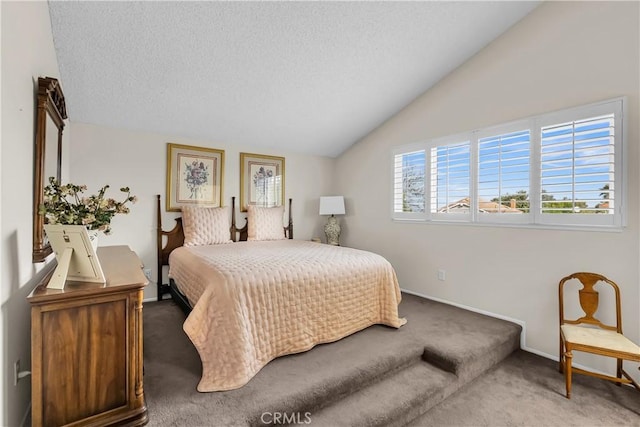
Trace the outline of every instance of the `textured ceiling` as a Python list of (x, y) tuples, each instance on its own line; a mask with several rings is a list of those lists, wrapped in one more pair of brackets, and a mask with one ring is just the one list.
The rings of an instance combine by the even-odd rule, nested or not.
[(54, 41), (71, 121), (210, 140), (214, 142), (279, 149), (335, 157), (384, 122), (532, 10), (538, 2), (110, 2), (73, 2), (49, 1)]

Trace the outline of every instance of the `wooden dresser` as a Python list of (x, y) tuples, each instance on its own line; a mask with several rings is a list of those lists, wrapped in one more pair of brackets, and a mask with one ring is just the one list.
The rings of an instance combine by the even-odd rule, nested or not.
[(138, 256), (126, 246), (99, 247), (97, 252), (106, 280), (106, 284), (68, 282), (63, 290), (46, 289), (51, 274), (41, 282), (27, 298), (31, 305), (32, 379), (32, 422), (34, 427), (71, 425), (75, 426), (144, 425), (148, 420), (143, 388), (143, 348), (142, 311), (143, 289), (147, 282)]

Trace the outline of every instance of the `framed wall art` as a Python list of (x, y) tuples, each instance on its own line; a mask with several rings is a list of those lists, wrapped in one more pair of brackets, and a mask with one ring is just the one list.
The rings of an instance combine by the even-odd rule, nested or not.
[(240, 153), (240, 189), (241, 211), (246, 212), (249, 205), (253, 205), (263, 207), (269, 207), (284, 205), (285, 178), (285, 158), (265, 155), (246, 153)]
[(167, 178), (166, 211), (180, 211), (182, 206), (189, 206), (198, 205), (210, 207), (222, 207), (224, 167), (224, 150), (168, 143), (167, 150)]

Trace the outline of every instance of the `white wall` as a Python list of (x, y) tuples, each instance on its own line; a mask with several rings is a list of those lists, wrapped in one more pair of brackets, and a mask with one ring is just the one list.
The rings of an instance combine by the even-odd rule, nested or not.
[[(35, 97), (38, 76), (59, 77), (59, 71), (51, 31), (48, 5), (45, 1), (33, 2), (3, 2), (1, 4), (2, 99), (1, 162), (1, 194), (2, 198), (0, 217), (2, 244), (1, 248), (0, 289), (2, 309), (2, 319), (0, 363), (3, 378), (0, 425), (19, 426), (29, 407), (31, 389), (30, 376), (13, 386), (13, 361), (20, 359), (23, 370), (30, 370), (30, 308), (26, 298), (42, 275), (46, 263), (31, 264), (35, 125)], [(64, 138), (63, 144), (68, 147), (68, 137)], [(63, 166), (63, 177), (67, 173)]]
[[(341, 156), (336, 163), (336, 187), (347, 198), (347, 215), (343, 222), (343, 240), (347, 245), (373, 250), (386, 256), (396, 268), (401, 286), (409, 290), (526, 322), (526, 347), (554, 357), (558, 354), (558, 317), (557, 286), (560, 278), (575, 271), (598, 271), (618, 282), (622, 291), (625, 334), (640, 343), (639, 240), (639, 105), (640, 45), (639, 2), (546, 2), (482, 51)], [(391, 222), (391, 152), (394, 147), (623, 95), (628, 97), (627, 169), (628, 179), (628, 227), (618, 233), (567, 231)], [(577, 357), (576, 361), (607, 371), (612, 365), (599, 363), (590, 358)], [(446, 269), (446, 281), (437, 281), (437, 269)], [(628, 370), (638, 376), (637, 365)]]
[[(314, 236), (322, 236), (323, 218), (318, 216), (319, 196), (331, 194), (334, 159), (251, 147), (237, 146), (231, 141), (226, 143), (190, 139), (158, 134), (123, 130), (87, 124), (72, 123), (72, 136), (70, 154), (71, 182), (88, 185), (87, 194), (94, 194), (102, 185), (109, 184), (111, 197), (120, 197), (119, 188), (128, 186), (140, 201), (131, 206), (131, 214), (115, 216), (112, 222), (112, 235), (99, 234), (99, 246), (126, 244), (137, 252), (146, 266), (153, 269), (152, 279), (156, 282), (156, 194), (162, 195), (163, 211), (163, 228), (167, 230), (174, 226), (173, 218), (180, 214), (164, 212), (166, 177), (166, 155), (168, 142), (225, 150), (224, 205), (231, 205), (231, 196), (236, 196), (236, 203), (239, 203), (239, 177), (240, 169), (239, 152), (246, 152), (281, 156), (285, 157), (285, 197), (293, 199), (294, 238), (299, 239), (309, 239)], [(149, 285), (145, 291), (145, 299), (156, 298), (156, 285)], [(237, 207), (237, 219), (244, 218)], [(238, 221), (239, 226), (245, 225), (243, 219)]]

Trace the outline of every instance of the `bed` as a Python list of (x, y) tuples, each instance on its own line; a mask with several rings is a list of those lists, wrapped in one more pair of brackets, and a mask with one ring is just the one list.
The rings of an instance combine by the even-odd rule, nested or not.
[[(291, 200), (289, 200), (289, 222), (287, 227), (282, 227), (283, 210), (278, 211), (265, 208), (249, 209), (247, 225), (238, 230), (235, 220), (235, 198), (232, 198), (231, 223), (229, 227), (223, 221), (228, 211), (217, 211), (218, 219), (231, 235), (220, 237), (222, 228), (218, 230), (218, 243), (193, 244), (193, 238), (200, 239), (193, 227), (194, 221), (207, 235), (212, 227), (193, 220), (193, 212), (183, 211), (184, 220), (178, 219), (173, 231), (163, 231), (160, 216), (160, 201), (158, 195), (158, 263), (160, 272), (163, 265), (169, 264), (169, 285), (158, 284), (158, 298), (169, 292), (188, 314), (183, 327), (199, 353), (202, 363), (202, 376), (197, 388), (201, 392), (223, 391), (238, 388), (247, 383), (259, 370), (276, 357), (306, 351), (318, 344), (333, 342), (375, 324), (399, 328), (407, 321), (399, 317), (397, 309), (401, 296), (395, 273), (388, 261), (379, 255), (366, 251), (292, 239)], [(267, 227), (263, 215), (271, 216), (271, 225)], [(269, 234), (260, 231), (269, 228)]]

